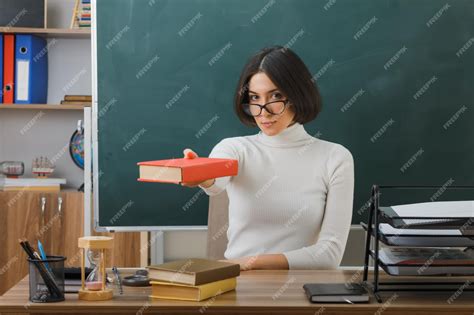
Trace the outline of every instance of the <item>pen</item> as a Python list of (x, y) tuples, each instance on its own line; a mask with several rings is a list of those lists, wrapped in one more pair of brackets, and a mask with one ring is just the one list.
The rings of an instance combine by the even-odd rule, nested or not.
[[(38, 242), (38, 249), (40, 253), (41, 257), (41, 259), (46, 260), (47, 260), (47, 257), (41, 242), (40, 241), (39, 239)], [(43, 263), (45, 264), (46, 268), (50, 269), (48, 264), (47, 262)]]

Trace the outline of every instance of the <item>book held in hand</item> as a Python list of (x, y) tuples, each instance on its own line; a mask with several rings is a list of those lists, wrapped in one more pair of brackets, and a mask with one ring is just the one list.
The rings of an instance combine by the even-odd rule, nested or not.
[(310, 302), (319, 303), (344, 303), (369, 302), (369, 296), (366, 289), (360, 284), (356, 283), (308, 283), (303, 286), (306, 294)]
[(152, 265), (148, 267), (149, 275), (150, 279), (162, 282), (179, 283), (195, 286), (236, 277), (240, 275), (240, 265), (232, 263), (213, 260), (194, 258), (179, 260), (157, 265)]
[(138, 181), (151, 182), (179, 183), (198, 182), (220, 177), (233, 176), (237, 175), (238, 171), (238, 161), (230, 159), (198, 157), (196, 158), (180, 158), (164, 160), (148, 161), (136, 163), (139, 167), (139, 177)]

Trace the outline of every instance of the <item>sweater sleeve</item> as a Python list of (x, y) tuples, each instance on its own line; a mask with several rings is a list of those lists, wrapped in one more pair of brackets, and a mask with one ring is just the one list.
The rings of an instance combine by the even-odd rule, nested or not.
[(332, 151), (327, 163), (328, 177), (328, 188), (324, 216), (319, 236), (315, 244), (302, 248), (289, 251), (283, 253), (288, 261), (289, 269), (336, 269), (341, 262), (350, 229), (353, 209), (354, 177), (354, 163), (351, 153), (341, 145), (337, 145)]
[[(231, 138), (227, 138), (222, 140), (214, 147), (209, 155), (210, 158), (223, 158), (234, 159), (238, 160), (240, 165), (238, 153), (233, 144)], [(226, 177), (222, 177), (216, 178), (214, 184), (207, 188), (200, 185), (199, 186), (207, 195), (212, 196), (216, 195), (220, 193), (226, 189), (226, 187), (232, 179), (232, 176), (228, 176)]]

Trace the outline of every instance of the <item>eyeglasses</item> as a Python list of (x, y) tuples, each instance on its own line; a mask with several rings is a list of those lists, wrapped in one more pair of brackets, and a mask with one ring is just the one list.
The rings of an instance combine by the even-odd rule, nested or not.
[(285, 110), (287, 105), (289, 104), (289, 100), (280, 100), (276, 101), (272, 101), (267, 103), (263, 105), (246, 103), (242, 104), (245, 113), (251, 116), (255, 117), (261, 115), (263, 109), (264, 109), (269, 113), (273, 115), (278, 115), (282, 114)]

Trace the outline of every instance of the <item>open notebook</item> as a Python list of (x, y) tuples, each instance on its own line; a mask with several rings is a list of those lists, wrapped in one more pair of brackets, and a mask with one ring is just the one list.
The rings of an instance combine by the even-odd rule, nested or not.
[[(380, 207), (380, 209), (390, 217), (394, 218), (399, 217), (403, 217), (397, 225), (410, 226), (442, 225), (446, 223), (461, 221), (464, 218), (474, 218), (474, 201), (438, 201), (436, 202), (430, 202), (410, 204), (399, 205), (388, 207)], [(431, 219), (410, 219), (410, 217), (428, 217)]]

